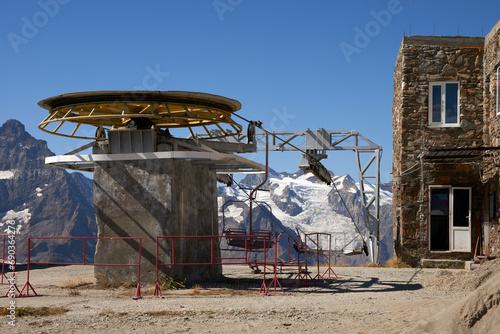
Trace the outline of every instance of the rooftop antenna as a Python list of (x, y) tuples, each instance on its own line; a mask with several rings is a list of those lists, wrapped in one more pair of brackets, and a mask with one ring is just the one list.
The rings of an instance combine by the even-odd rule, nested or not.
[(458, 24), (457, 35), (458, 37), (460, 34), (459, 29), (460, 31), (460, 27)]
[(434, 22), (433, 31), (433, 36), (435, 36), (435, 24)]
[(411, 36), (411, 22), (409, 25), (409, 36)]
[(482, 26), (481, 31), (481, 36), (484, 37), (484, 26)]

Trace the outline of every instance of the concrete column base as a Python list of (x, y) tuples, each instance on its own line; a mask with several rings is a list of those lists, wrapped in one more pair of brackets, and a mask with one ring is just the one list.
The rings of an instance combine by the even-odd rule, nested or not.
[[(191, 161), (164, 159), (155, 160), (118, 161), (97, 163), (94, 174), (94, 205), (98, 228), (98, 237), (142, 237), (142, 255), (141, 282), (152, 283), (156, 281), (155, 273), (156, 259), (156, 236), (201, 236), (218, 235), (217, 197), (216, 178), (215, 172), (203, 165), (196, 165)], [(139, 240), (99, 240), (96, 247), (95, 264), (138, 264)], [(175, 263), (211, 263), (211, 240), (207, 239), (175, 240)], [(205, 266), (169, 266), (161, 267), (161, 274), (173, 277), (186, 278), (188, 282), (212, 278), (222, 275), (221, 265), (207, 265)], [(137, 281), (137, 267), (95, 266), (96, 279), (114, 282), (124, 282)], [(163, 240), (159, 252), (159, 263), (172, 263), (171, 240)], [(221, 257), (217, 238), (214, 243), (214, 257)]]

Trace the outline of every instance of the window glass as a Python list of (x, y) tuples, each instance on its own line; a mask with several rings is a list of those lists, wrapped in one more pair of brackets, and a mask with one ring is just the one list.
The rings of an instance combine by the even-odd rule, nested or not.
[(446, 120), (445, 118), (445, 123), (449, 124), (458, 122), (458, 83), (446, 83), (446, 91), (445, 102), (446, 110), (445, 114)]
[(430, 226), (430, 251), (449, 251), (449, 224), (448, 220), (449, 208), (449, 195), (448, 188), (436, 188), (431, 190), (431, 200), (430, 207), (431, 205)]
[(465, 227), (469, 227), (469, 220), (470, 210), (469, 206), (470, 196), (469, 189), (453, 189), (454, 196), (453, 211), (453, 226)]
[(434, 126), (458, 126), (460, 121), (460, 107), (459, 100), (460, 84), (457, 82), (431, 82), (429, 86), (429, 125)]
[(441, 122), (441, 86), (439, 85), (436, 85), (432, 86), (432, 122)]
[(432, 189), (431, 192), (431, 215), (448, 215), (448, 190), (449, 189), (446, 188), (442, 189)]

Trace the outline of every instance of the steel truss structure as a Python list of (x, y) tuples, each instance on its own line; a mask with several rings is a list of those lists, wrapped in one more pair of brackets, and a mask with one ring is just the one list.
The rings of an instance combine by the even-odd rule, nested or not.
[(266, 151), (265, 133), (269, 134), (269, 151), (301, 151), (303, 154), (298, 167), (306, 172), (311, 172), (321, 180), (329, 184), (331, 180), (329, 173), (319, 161), (327, 157), (327, 151), (354, 151), (363, 211), (365, 219), (365, 226), (368, 231), (368, 243), (370, 260), (375, 263), (379, 263), (380, 233), (380, 161), (382, 153), (382, 147), (376, 144), (355, 130), (347, 131), (334, 131), (321, 128), (315, 131), (308, 129), (304, 131), (269, 131), (252, 133), (250, 126), (249, 131), (233, 136), (222, 138), (217, 141), (210, 141), (209, 147), (223, 151), (228, 142), (243, 145), (243, 143), (254, 144), (255, 149), (251, 150), (246, 147), (246, 152)]

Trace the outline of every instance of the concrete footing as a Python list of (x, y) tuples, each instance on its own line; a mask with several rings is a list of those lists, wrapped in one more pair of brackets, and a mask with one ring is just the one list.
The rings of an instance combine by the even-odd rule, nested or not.
[(465, 261), (465, 269), (470, 270), (474, 270), (480, 267), (480, 264), (478, 263), (474, 263), (474, 261)]
[(461, 260), (441, 259), (421, 259), (421, 265), (422, 267), (435, 268), (440, 268), (459, 269), (463, 269), (465, 265), (465, 261)]

